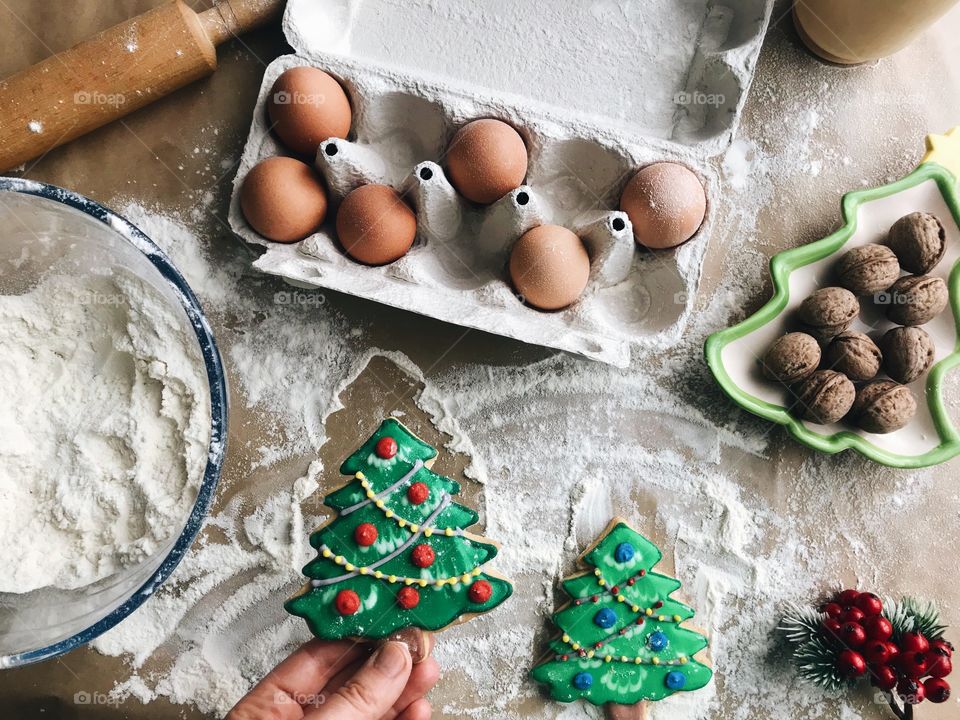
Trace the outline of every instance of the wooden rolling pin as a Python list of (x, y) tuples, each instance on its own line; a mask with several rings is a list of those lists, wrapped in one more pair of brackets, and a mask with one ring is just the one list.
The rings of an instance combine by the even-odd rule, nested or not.
[(140, 108), (196, 80), (214, 72), (217, 67), (216, 46), (279, 15), (284, 0), (223, 0), (207, 11), (198, 14), (179, 0), (175, 0), (121, 24), (0, 82), (0, 171), (8, 170)]

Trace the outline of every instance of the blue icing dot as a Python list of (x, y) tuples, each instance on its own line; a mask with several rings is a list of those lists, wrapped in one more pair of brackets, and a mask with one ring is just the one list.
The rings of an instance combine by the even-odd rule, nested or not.
[(655, 651), (660, 651), (664, 649), (668, 646), (669, 642), (668, 638), (663, 632), (658, 630), (650, 634), (647, 640), (648, 646)]
[(598, 626), (605, 629), (613, 627), (615, 625), (617, 618), (616, 614), (611, 608), (605, 608), (598, 611), (593, 618), (593, 622)]
[(626, 563), (633, 559), (635, 554), (635, 550), (631, 543), (623, 542), (618, 545), (615, 550), (614, 555), (615, 560), (619, 563)]
[(574, 687), (580, 690), (585, 690), (590, 688), (593, 683), (593, 678), (591, 674), (587, 672), (578, 672), (573, 678), (572, 683)]
[(672, 690), (680, 690), (686, 685), (686, 678), (685, 674), (679, 671), (670, 671), (665, 677), (665, 683), (668, 688)]

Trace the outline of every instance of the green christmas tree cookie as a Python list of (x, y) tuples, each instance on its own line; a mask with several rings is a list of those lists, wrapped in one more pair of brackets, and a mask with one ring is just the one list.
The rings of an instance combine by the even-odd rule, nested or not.
[(680, 624), (694, 615), (693, 609), (668, 597), (682, 585), (678, 580), (651, 571), (663, 556), (659, 549), (618, 517), (610, 523), (599, 539), (580, 556), (579, 561), (595, 569), (562, 580), (563, 588), (574, 599), (554, 613), (553, 620), (563, 634), (550, 643), (550, 653), (531, 671), (532, 678), (549, 686), (553, 698), (567, 703), (582, 698), (595, 705), (605, 705), (610, 717), (643, 717), (645, 701), (658, 701), (678, 691), (690, 691), (705, 687), (713, 671), (693, 657), (709, 644), (705, 636)]
[(478, 521), (477, 512), (451, 500), (460, 490), (458, 483), (429, 470), (438, 453), (395, 419), (386, 419), (372, 437), (342, 464), (340, 473), (354, 477), (349, 484), (327, 496), (324, 503), (338, 513), (332, 520), (312, 534), (310, 540), (319, 555), (303, 569), (311, 581), (284, 605), (290, 613), (303, 617), (314, 635), (323, 639), (364, 638), (381, 639), (406, 628), (436, 631), (458, 620), (494, 609), (512, 594), (512, 585), (506, 580), (483, 570), (482, 566), (497, 555), (498, 547), (489, 540), (463, 531)]

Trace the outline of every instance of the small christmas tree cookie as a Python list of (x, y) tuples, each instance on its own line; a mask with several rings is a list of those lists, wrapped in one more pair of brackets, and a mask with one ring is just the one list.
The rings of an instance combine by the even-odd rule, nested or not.
[(710, 668), (693, 657), (709, 644), (703, 635), (680, 625), (695, 614), (691, 608), (668, 597), (681, 586), (679, 580), (650, 571), (663, 556), (657, 547), (619, 518), (613, 520), (595, 543), (580, 556), (580, 562), (594, 569), (562, 580), (564, 590), (574, 599), (554, 613), (553, 620), (563, 634), (550, 643), (550, 652), (530, 673), (537, 681), (549, 685), (554, 699), (567, 702), (582, 698), (596, 705), (605, 705), (610, 718), (644, 718), (646, 701), (658, 701), (676, 692), (696, 690), (706, 685), (712, 674)]
[(332, 520), (312, 534), (310, 540), (319, 555), (303, 569), (311, 581), (285, 605), (288, 612), (303, 617), (314, 635), (323, 639), (363, 638), (381, 639), (408, 628), (433, 631), (495, 608), (513, 593), (509, 581), (484, 571), (482, 566), (497, 555), (497, 546), (487, 539), (463, 531), (478, 521), (477, 512), (451, 500), (461, 489), (454, 481), (429, 470), (438, 453), (395, 419), (386, 419), (371, 438), (342, 464), (340, 472), (354, 477), (350, 483), (326, 497), (324, 503), (338, 513)]

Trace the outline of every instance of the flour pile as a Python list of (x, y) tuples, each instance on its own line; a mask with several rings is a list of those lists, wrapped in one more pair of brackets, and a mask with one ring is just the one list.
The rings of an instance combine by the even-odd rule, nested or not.
[(205, 468), (210, 431), (210, 401), (204, 366), (195, 337), (186, 335), (178, 311), (157, 290), (120, 267), (108, 275), (50, 275), (26, 294), (0, 297), (0, 496), (0, 592), (22, 593), (45, 587), (79, 588), (148, 558), (179, 531), (193, 504)]

